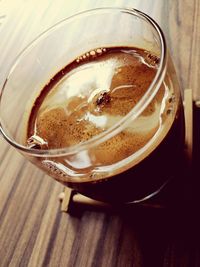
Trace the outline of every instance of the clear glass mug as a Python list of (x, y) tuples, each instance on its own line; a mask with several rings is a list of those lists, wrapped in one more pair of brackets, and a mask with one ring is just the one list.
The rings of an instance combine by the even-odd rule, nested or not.
[[(137, 10), (124, 8), (102, 8), (83, 12), (62, 21), (43, 33), (22, 52), (13, 65), (1, 91), (0, 108), (0, 130), (5, 139), (29, 160), (59, 182), (76, 190), (86, 196), (102, 201), (118, 203), (126, 203), (143, 201), (158, 193), (170, 179), (176, 176), (182, 164), (184, 143), (184, 118), (181, 94), (174, 68), (166, 46), (165, 38), (159, 26), (147, 15)], [(26, 145), (27, 126), (31, 108), (35, 100), (43, 88), (57, 72), (80, 55), (99, 47), (119, 47), (117, 46), (137, 47), (151, 52), (160, 58), (155, 76), (146, 92), (128, 114), (123, 117), (115, 124), (100, 134), (82, 143), (73, 146), (56, 149), (43, 149), (31, 148)], [(129, 127), (133, 127), (137, 120), (153, 102), (160, 89), (165, 88), (165, 103), (160, 112), (161, 116), (157, 119), (161, 122), (158, 132), (141, 148), (133, 153), (107, 164), (96, 160), (99, 150), (109, 142), (125, 132)], [(108, 152), (114, 155), (115, 146)], [(102, 154), (107, 153), (105, 148)]]

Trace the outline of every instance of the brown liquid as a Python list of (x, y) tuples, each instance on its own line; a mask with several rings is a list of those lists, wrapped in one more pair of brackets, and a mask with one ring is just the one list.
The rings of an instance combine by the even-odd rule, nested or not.
[[(29, 146), (40, 149), (56, 149), (70, 147), (87, 141), (112, 127), (131, 111), (148, 89), (157, 72), (158, 58), (147, 51), (138, 48), (116, 47), (91, 51), (78, 58), (54, 76), (41, 92), (34, 104), (30, 116), (28, 126), (27, 141)], [(172, 141), (177, 143), (177, 134), (182, 131), (182, 126), (178, 129), (183, 119), (175, 119), (179, 113), (180, 96), (164, 83), (153, 100), (137, 119), (128, 125), (123, 131), (106, 141), (94, 147), (70, 156), (46, 159), (38, 158), (38, 165), (59, 181), (70, 186), (87, 195), (95, 198), (110, 201), (127, 201), (141, 198), (158, 189), (169, 177), (158, 174), (162, 177), (152, 179), (151, 175), (159, 170), (160, 166), (166, 164), (165, 157), (169, 157), (172, 147)], [(162, 163), (155, 159), (161, 153), (165, 155)], [(181, 145), (173, 150), (173, 156), (177, 155), (176, 151), (180, 151)], [(167, 133), (172, 126), (172, 134)], [(180, 143), (184, 140), (181, 136)]]

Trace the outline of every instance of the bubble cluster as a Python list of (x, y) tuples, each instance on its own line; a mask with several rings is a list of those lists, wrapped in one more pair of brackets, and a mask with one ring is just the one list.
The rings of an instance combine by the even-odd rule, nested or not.
[(87, 59), (91, 59), (96, 58), (96, 57), (101, 55), (107, 51), (106, 48), (98, 48), (94, 50), (92, 50), (84, 54), (76, 59), (76, 62), (79, 63)]
[(105, 92), (101, 94), (99, 94), (101, 95), (97, 98), (96, 103), (98, 106), (101, 105), (105, 105), (109, 103), (110, 103), (111, 99), (110, 95), (106, 92)]
[(45, 166), (49, 172), (55, 175), (59, 176), (59, 180), (61, 177), (64, 178), (68, 177), (68, 176), (64, 171), (60, 169), (56, 166), (50, 162), (47, 162), (43, 161), (43, 166)]
[(176, 98), (174, 94), (171, 94), (168, 99), (168, 103), (166, 103), (166, 114), (169, 115), (173, 115), (174, 113), (174, 105), (176, 101)]
[(176, 98), (174, 94), (173, 94), (169, 97), (168, 102), (170, 103), (174, 103), (176, 100)]
[(151, 53), (147, 53), (146, 55), (146, 59), (147, 63), (151, 65), (156, 66), (159, 64), (160, 60), (160, 58), (154, 54)]

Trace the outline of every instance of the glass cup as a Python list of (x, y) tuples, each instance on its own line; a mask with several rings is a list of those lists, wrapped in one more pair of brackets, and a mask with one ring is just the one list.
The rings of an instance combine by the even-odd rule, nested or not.
[[(181, 94), (176, 75), (169, 53), (168, 53), (164, 36), (160, 28), (153, 19), (138, 10), (123, 8), (101, 8), (83, 12), (63, 20), (43, 33), (22, 51), (13, 65), (1, 91), (0, 108), (0, 130), (5, 139), (30, 161), (61, 183), (91, 198), (112, 203), (136, 203), (150, 198), (159, 192), (169, 180), (175, 178), (181, 167), (183, 158), (184, 138), (184, 118)], [(130, 111), (113, 125), (90, 139), (72, 146), (53, 149), (42, 147), (27, 146), (26, 140), (29, 117), (33, 104), (43, 88), (58, 72), (75, 59), (88, 52), (100, 48), (123, 47), (139, 48), (149, 52), (159, 58), (155, 75), (146, 91)], [(124, 142), (129, 142), (124, 133), (137, 126), (138, 121), (148, 108), (154, 105), (154, 100), (161, 91), (165, 92), (162, 96), (162, 104), (159, 110), (159, 115), (156, 119), (159, 130), (148, 140), (144, 146), (135, 151), (130, 142), (130, 148), (128, 154), (115, 157), (118, 138), (124, 135)], [(108, 154), (112, 160), (105, 160)], [(122, 145), (120, 149), (124, 150)]]

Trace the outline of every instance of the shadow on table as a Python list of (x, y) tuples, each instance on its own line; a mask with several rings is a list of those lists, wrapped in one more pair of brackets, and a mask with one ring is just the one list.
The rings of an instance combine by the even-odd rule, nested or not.
[(89, 205), (80, 205), (74, 206), (71, 212), (71, 216), (75, 216), (90, 223), (91, 213), (95, 214), (98, 219), (99, 215), (103, 221), (99, 238), (96, 245), (95, 254), (92, 266), (111, 266), (160, 267), (176, 266), (185, 267), (200, 266), (200, 260), (198, 255), (200, 255), (200, 221), (198, 214), (198, 210), (200, 210), (200, 197), (198, 198), (197, 182), (193, 179), (182, 179), (171, 183), (168, 186), (157, 198), (150, 202), (144, 204), (110, 207), (105, 208), (101, 207), (97, 209)]
[[(195, 267), (200, 266), (200, 221), (199, 217), (200, 205), (200, 186), (198, 174), (199, 170), (200, 148), (200, 122), (199, 127), (195, 132), (194, 145), (194, 160), (192, 166), (187, 173), (183, 172), (177, 179), (172, 180), (158, 196), (150, 201), (142, 204), (100, 207), (89, 205), (73, 203), (70, 209), (71, 217), (69, 217), (73, 225), (74, 217), (78, 218), (79, 223), (76, 229), (76, 239), (74, 243), (71, 255), (70, 266), (79, 266), (84, 255), (91, 252), (90, 262), (92, 267), (116, 267), (114, 266), (125, 267), (131, 266), (138, 267)], [(200, 118), (200, 111), (195, 116)]]

